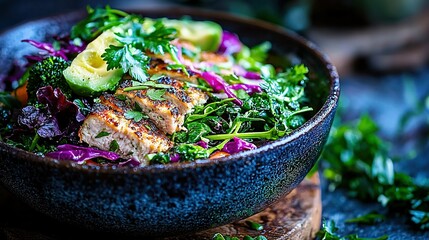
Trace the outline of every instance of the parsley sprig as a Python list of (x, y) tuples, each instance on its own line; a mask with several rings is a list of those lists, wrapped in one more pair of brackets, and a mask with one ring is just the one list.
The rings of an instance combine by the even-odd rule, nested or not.
[(142, 82), (146, 81), (148, 78), (147, 70), (150, 62), (150, 58), (147, 54), (148, 52), (161, 55), (169, 53), (176, 65), (180, 66), (181, 70), (187, 74), (186, 68), (179, 60), (177, 56), (177, 48), (169, 42), (176, 38), (176, 29), (167, 27), (159, 20), (155, 21), (151, 31), (144, 30), (142, 26), (144, 19), (140, 19), (137, 21), (133, 21), (129, 24), (132, 25), (124, 31), (115, 33), (117, 35), (116, 39), (120, 45), (111, 45), (106, 50), (102, 57), (108, 64), (108, 70), (120, 68), (126, 73), (128, 73), (135, 79)]
[(322, 226), (322, 227), (320, 231), (319, 230), (316, 236), (316, 240), (385, 240), (389, 237), (385, 235), (380, 237), (374, 238), (362, 238), (357, 235), (358, 234), (353, 234), (345, 236), (339, 236), (337, 233), (338, 229), (335, 224), (336, 223), (332, 220), (328, 221), (324, 220)]

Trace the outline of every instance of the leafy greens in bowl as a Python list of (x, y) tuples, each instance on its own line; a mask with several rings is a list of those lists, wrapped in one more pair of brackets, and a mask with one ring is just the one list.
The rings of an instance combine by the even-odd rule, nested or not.
[[(2, 127), (2, 135), (0, 167), (1, 182), (35, 209), (67, 222), (103, 231), (136, 233), (147, 235), (166, 235), (200, 230), (249, 216), (291, 191), (303, 178), (318, 158), (330, 129), (339, 95), (338, 77), (334, 68), (314, 46), (301, 38), (271, 25), (221, 14), (189, 9), (143, 10), (134, 15), (108, 8), (91, 10), (85, 19), (81, 12), (29, 23), (4, 33), (0, 38), (0, 63), (12, 67), (11, 56), (22, 66), (28, 63), (21, 60), (25, 55), (31, 64), (17, 82), (9, 72), (5, 87), (18, 87), (12, 95), (2, 94), (5, 116), (11, 115)], [(29, 32), (26, 42), (43, 50), (43, 54), (34, 55), (34, 50), (18, 42), (23, 31)], [(17, 103), (27, 101), (21, 96), (28, 96), (28, 104), (11, 110)], [(204, 21), (176, 20), (186, 15)], [(56, 42), (48, 42), (54, 35)], [(56, 27), (43, 28), (48, 24)]]

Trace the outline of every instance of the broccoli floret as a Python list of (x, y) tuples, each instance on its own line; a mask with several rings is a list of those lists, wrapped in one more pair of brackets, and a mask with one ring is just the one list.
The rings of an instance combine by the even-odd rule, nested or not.
[(51, 86), (54, 88), (59, 88), (68, 99), (71, 99), (73, 93), (70, 87), (65, 79), (63, 75), (63, 71), (71, 64), (63, 59), (59, 57), (55, 57), (51, 56), (33, 65), (30, 70), (27, 87), (28, 101), (29, 103), (33, 103), (37, 102), (36, 95), (37, 90), (42, 87), (47, 86)]

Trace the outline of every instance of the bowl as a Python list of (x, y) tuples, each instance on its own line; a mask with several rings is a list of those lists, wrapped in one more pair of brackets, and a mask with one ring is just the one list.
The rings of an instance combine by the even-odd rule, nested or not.
[[(193, 162), (132, 168), (81, 165), (67, 161), (60, 161), (39, 156), (10, 146), (0, 142), (0, 181), (11, 193), (36, 210), (60, 221), (95, 231), (148, 236), (166, 236), (194, 232), (218, 226), (251, 216), (286, 195), (300, 183), (313, 166), (320, 155), (329, 133), (339, 98), (339, 79), (335, 68), (317, 48), (314, 44), (282, 28), (262, 22), (221, 13), (196, 9), (174, 7), (170, 8), (134, 10), (134, 12), (150, 17), (160, 17), (179, 18), (186, 15), (198, 20), (211, 20), (220, 23), (224, 29), (237, 33), (245, 44), (253, 45), (269, 40), (273, 46), (273, 54), (294, 63), (302, 62), (310, 68), (311, 73), (307, 94), (315, 110), (308, 121), (289, 135), (264, 145), (256, 149), (213, 160), (198, 160)], [(43, 19), (17, 26), (0, 35), (0, 74), (6, 74), (14, 59), (21, 59), (25, 55), (35, 51), (30, 45), (20, 42), (21, 39), (33, 39), (41, 41), (56, 34), (69, 31), (71, 25), (86, 16), (82, 11)]]

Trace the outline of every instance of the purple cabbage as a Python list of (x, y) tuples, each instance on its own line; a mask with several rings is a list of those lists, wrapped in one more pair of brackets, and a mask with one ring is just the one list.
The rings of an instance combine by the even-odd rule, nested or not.
[(256, 145), (253, 144), (245, 141), (239, 138), (235, 137), (234, 136), (233, 141), (228, 142), (223, 148), (222, 151), (232, 154), (240, 152), (247, 150), (255, 149), (257, 148)]
[(141, 162), (134, 158), (131, 158), (123, 162), (121, 162), (117, 165), (122, 166), (136, 167), (140, 166)]
[(180, 155), (181, 154), (175, 153), (171, 155), (170, 156), (170, 161), (173, 162), (179, 162), (181, 158)]
[(239, 39), (237, 35), (233, 33), (227, 31), (223, 31), (222, 36), (221, 42), (218, 49), (218, 52), (222, 54), (229, 55), (236, 53), (240, 51), (242, 47), (242, 44)]
[(60, 160), (69, 160), (74, 161), (80, 164), (88, 160), (96, 158), (102, 158), (113, 161), (117, 160), (121, 157), (119, 155), (113, 152), (106, 151), (93, 148), (79, 146), (67, 144), (57, 146), (58, 150), (53, 152), (47, 153), (46, 156), (49, 157)]
[(219, 76), (216, 73), (212, 72), (201, 72), (201, 77), (212, 87), (214, 91), (218, 92), (223, 90), (228, 97), (231, 98), (235, 98), (234, 103), (235, 103), (240, 106), (242, 105), (242, 101), (233, 93), (231, 87)]
[(209, 148), (208, 147), (208, 143), (204, 141), (201, 140), (197, 142), (196, 145), (197, 145), (204, 148), (205, 149)]
[(257, 80), (261, 79), (261, 75), (257, 72), (248, 71), (241, 66), (239, 65), (235, 65), (233, 68), (234, 73), (238, 76), (244, 77), (244, 78), (253, 80)]
[(40, 61), (49, 56), (53, 56), (60, 57), (67, 61), (75, 55), (83, 51), (87, 47), (83, 44), (79, 45), (75, 45), (75, 43), (68, 37), (58, 37), (54, 37), (54, 38), (58, 44), (55, 47), (53, 43), (44, 42), (40, 42), (33, 40), (26, 39), (21, 42), (26, 42), (41, 50), (38, 55), (34, 55), (26, 56), (27, 60), (30, 62)]
[(231, 87), (233, 90), (237, 90), (242, 89), (246, 91), (249, 94), (259, 93), (262, 92), (262, 88), (258, 85), (242, 84), (233, 84), (235, 85), (231, 85)]

